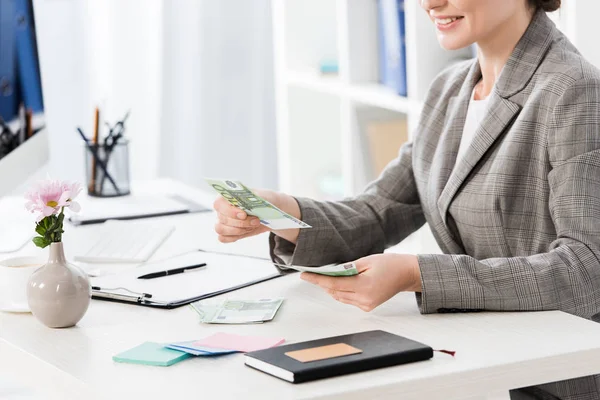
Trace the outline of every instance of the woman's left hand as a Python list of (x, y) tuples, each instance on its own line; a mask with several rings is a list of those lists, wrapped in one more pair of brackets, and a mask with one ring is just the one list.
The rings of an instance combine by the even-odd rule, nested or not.
[(421, 279), (417, 256), (413, 255), (387, 253), (368, 256), (355, 261), (359, 274), (351, 277), (333, 277), (304, 272), (300, 275), (302, 279), (319, 286), (324, 289), (335, 299), (343, 303), (353, 305), (365, 311), (370, 311), (391, 298), (398, 293), (404, 291), (421, 291)]

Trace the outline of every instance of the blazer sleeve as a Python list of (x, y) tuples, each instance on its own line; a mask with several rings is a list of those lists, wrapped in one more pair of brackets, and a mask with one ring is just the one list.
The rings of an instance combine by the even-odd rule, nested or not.
[(497, 258), (478, 260), (466, 255), (418, 255), (422, 284), (422, 293), (416, 296), (422, 313), (479, 310), (517, 311), (560, 310), (589, 319), (600, 312), (600, 83), (597, 79), (583, 79), (571, 85), (559, 99), (548, 126), (548, 155), (551, 166), (548, 181), (550, 189), (549, 208), (556, 230), (556, 239), (551, 242), (546, 253), (523, 257)]
[(407, 143), (400, 149), (399, 156), (387, 166), (380, 178), (368, 186), (364, 193), (354, 198), (338, 202), (322, 202), (304, 198), (297, 198), (301, 211), (302, 219), (313, 228), (301, 229), (296, 246), (272, 234), (270, 238), (271, 255), (274, 260), (281, 262), (288, 262), (296, 265), (315, 266), (350, 261), (371, 254), (383, 252), (385, 248), (397, 243), (422, 226), (425, 220), (414, 179), (412, 165), (412, 143)]

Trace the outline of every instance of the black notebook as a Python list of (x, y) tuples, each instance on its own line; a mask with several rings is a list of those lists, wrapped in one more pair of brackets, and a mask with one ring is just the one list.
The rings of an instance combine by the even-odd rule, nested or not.
[(286, 345), (246, 354), (245, 364), (256, 369), (293, 383), (298, 383), (347, 374), (413, 362), (427, 360), (433, 357), (433, 349), (426, 345), (388, 332), (376, 330)]

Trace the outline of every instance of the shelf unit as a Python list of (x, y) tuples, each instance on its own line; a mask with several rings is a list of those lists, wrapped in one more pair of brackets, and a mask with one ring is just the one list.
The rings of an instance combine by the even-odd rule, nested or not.
[[(410, 135), (414, 132), (426, 93), (431, 82), (440, 71), (452, 64), (473, 57), (472, 49), (449, 52), (439, 46), (434, 27), (417, 1), (405, 0), (408, 97), (402, 97), (378, 83), (378, 33), (377, 0), (272, 0), (274, 47), (279, 189), (290, 194), (320, 199), (334, 200), (360, 193), (369, 182), (377, 177), (372, 171), (365, 131), (370, 122), (388, 119), (405, 118)], [(426, 226), (408, 241), (411, 252), (428, 251), (440, 251)], [(319, 73), (320, 62), (337, 62), (340, 71), (334, 76), (326, 76)], [(567, 10), (566, 14), (572, 22), (574, 10)], [(564, 18), (557, 16), (553, 19), (560, 23)]]
[[(406, 1), (406, 23), (408, 97), (402, 97), (378, 83), (378, 49), (377, 0), (273, 0), (273, 20), (279, 163), (280, 189), (294, 194), (321, 198), (338, 198), (359, 193), (374, 176), (369, 171), (369, 161), (364, 146), (364, 128), (370, 119), (359, 115), (377, 115), (372, 119), (391, 118), (401, 113), (406, 119), (410, 130), (414, 129), (426, 91), (432, 79), (448, 64), (471, 57), (471, 51), (446, 52), (439, 47), (435, 33), (427, 16), (415, 1)], [(319, 63), (328, 61), (338, 62), (339, 73), (334, 76), (323, 76), (318, 71)], [(376, 112), (370, 113), (364, 109), (387, 109), (387, 114)], [(331, 184), (329, 190), (322, 187), (337, 180), (339, 185)]]

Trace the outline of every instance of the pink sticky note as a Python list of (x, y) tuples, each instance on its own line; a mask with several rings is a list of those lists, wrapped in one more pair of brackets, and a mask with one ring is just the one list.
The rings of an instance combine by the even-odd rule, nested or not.
[(217, 333), (215, 334), (194, 342), (194, 345), (199, 346), (204, 346), (214, 348), (233, 350), (244, 352), (250, 352), (260, 350), (277, 346), (286, 341), (282, 338), (271, 338), (251, 336), (247, 336), (225, 333)]

